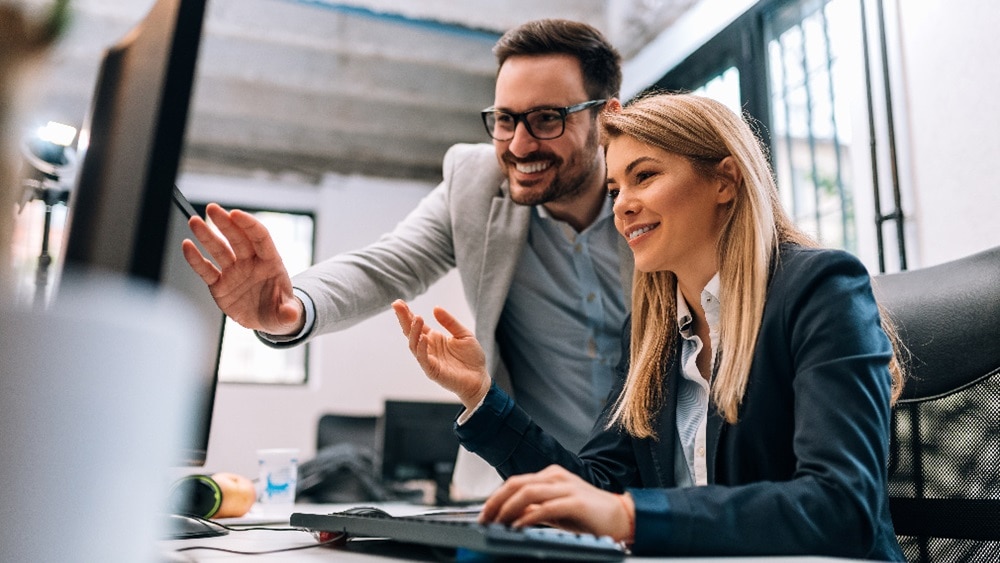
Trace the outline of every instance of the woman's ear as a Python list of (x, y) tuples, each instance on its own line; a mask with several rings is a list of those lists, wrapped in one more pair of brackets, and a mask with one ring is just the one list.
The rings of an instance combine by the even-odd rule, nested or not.
[(726, 204), (730, 203), (735, 199), (738, 187), (742, 181), (742, 174), (733, 157), (728, 155), (718, 163), (716, 170), (721, 181), (717, 202), (720, 204)]

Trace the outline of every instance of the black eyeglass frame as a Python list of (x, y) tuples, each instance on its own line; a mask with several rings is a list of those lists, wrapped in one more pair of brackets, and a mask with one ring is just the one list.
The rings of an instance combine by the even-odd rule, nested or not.
[[(497, 138), (490, 127), (489, 120), (491, 116), (495, 116), (498, 111), (495, 106), (488, 107), (480, 112), (482, 120), (488, 134), (493, 139), (502, 142), (512, 140), (518, 123), (522, 123), (529, 134), (534, 138), (540, 140), (550, 140), (558, 138), (565, 133), (566, 119), (568, 115), (607, 103), (607, 99), (596, 99), (565, 107), (545, 107), (533, 109), (525, 112), (517, 113), (499, 110), (499, 112), (513, 118), (514, 124), (509, 138)], [(554, 111), (560, 114), (562, 126), (558, 134), (548, 137), (539, 137), (532, 129), (528, 120), (528, 115), (541, 111)]]

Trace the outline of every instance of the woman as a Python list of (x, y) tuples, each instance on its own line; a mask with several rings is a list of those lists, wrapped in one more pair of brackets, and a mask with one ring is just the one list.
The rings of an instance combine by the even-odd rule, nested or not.
[(546, 523), (627, 541), (635, 554), (809, 554), (903, 561), (890, 521), (886, 488), (890, 406), (902, 387), (902, 375), (880, 318), (865, 268), (847, 252), (816, 249), (783, 213), (764, 152), (748, 125), (717, 101), (689, 95), (656, 95), (623, 107), (614, 103), (602, 117), (602, 135), (617, 229), (629, 242), (636, 264), (631, 323), (624, 331), (624, 351), (617, 382), (587, 444), (577, 455), (564, 449), (522, 413), (504, 391), (492, 385), (473, 334), (440, 308), (433, 313), (450, 335), (430, 329), (400, 301), (393, 305), (413, 353), (428, 376), (456, 394), (466, 407), (455, 427), (464, 446), (489, 462), (508, 480), (485, 503), (480, 519), (519, 526)]

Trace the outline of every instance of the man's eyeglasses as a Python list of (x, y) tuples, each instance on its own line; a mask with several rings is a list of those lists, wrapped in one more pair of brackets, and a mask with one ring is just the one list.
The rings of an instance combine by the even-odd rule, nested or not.
[(513, 139), (516, 127), (519, 122), (523, 123), (528, 133), (533, 137), (540, 140), (551, 140), (559, 137), (565, 132), (566, 116), (606, 103), (606, 99), (588, 101), (562, 108), (540, 108), (521, 113), (515, 113), (499, 110), (493, 107), (482, 110), (481, 115), (488, 134), (496, 141), (507, 141)]

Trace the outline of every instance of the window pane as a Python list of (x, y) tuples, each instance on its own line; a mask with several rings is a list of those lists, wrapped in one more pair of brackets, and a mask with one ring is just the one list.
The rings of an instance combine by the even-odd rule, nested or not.
[[(260, 342), (252, 331), (227, 318), (223, 340), (218, 379), (222, 382), (288, 384), (301, 384), (307, 380), (308, 345), (279, 350), (270, 348)], [(313, 260), (314, 219), (312, 215), (304, 213), (263, 211), (251, 211), (268, 229), (289, 273), (293, 275), (309, 267)]]
[(858, 3), (847, 0), (833, 0), (829, 2), (805, 1), (771, 13), (764, 20), (771, 80), (773, 128), (773, 156), (779, 190), (786, 208), (798, 225), (816, 237), (822, 244), (857, 252), (857, 229), (854, 208), (855, 189), (850, 165), (852, 145), (850, 126), (849, 84), (844, 80), (846, 73), (861, 73), (861, 61), (850, 55), (860, 40)]
[(742, 109), (740, 88), (739, 81), (739, 70), (734, 66), (728, 68), (721, 73), (711, 78), (700, 87), (692, 91), (692, 93), (714, 99), (724, 104), (738, 114), (742, 115)]

